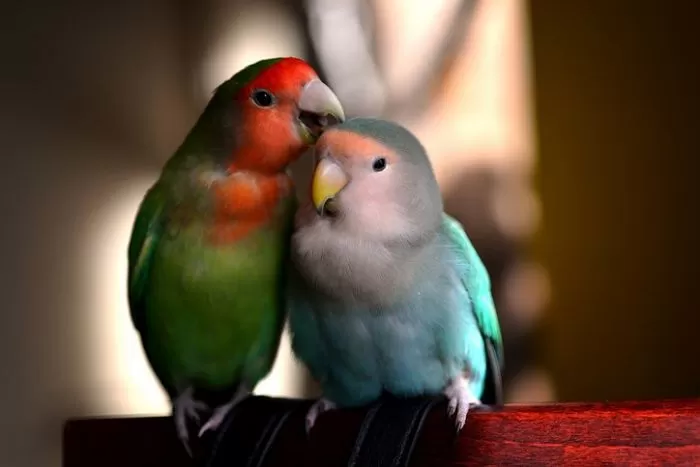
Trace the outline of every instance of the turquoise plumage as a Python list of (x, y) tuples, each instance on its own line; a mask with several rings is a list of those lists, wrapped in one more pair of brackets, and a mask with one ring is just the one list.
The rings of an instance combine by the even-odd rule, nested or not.
[[(441, 267), (436, 276), (427, 276), (417, 281), (411, 295), (381, 308), (350, 302), (337, 301), (314, 294), (297, 274), (291, 290), (290, 326), (294, 334), (294, 351), (323, 385), (324, 396), (341, 406), (358, 406), (366, 404), (377, 398), (383, 390), (401, 396), (412, 396), (427, 393), (441, 393), (446, 380), (452, 379), (468, 367), (471, 371), (470, 388), (478, 398), (484, 393), (488, 366), (484, 338), (495, 347), (498, 357), (502, 359), (502, 343), (499, 325), (491, 294), (488, 273), (460, 224), (444, 213), (435, 263)], [(332, 308), (334, 312), (320, 313), (314, 310)]]
[(314, 201), (317, 213), (308, 204), (298, 213), (297, 230), (293, 238), (293, 255), (296, 267), (290, 277), (289, 316), (293, 350), (323, 387), (323, 399), (309, 412), (309, 427), (319, 413), (334, 407), (351, 407), (369, 404), (385, 391), (401, 397), (445, 393), (450, 400), (450, 412), (458, 412), (458, 429), (464, 424), (469, 403), (500, 402), (500, 374), (503, 358), (502, 338), (487, 271), (460, 223), (442, 211), (442, 201), (428, 159), (415, 137), (397, 125), (374, 119), (354, 119), (327, 131), (318, 142), (316, 154), (321, 156), (314, 177)]

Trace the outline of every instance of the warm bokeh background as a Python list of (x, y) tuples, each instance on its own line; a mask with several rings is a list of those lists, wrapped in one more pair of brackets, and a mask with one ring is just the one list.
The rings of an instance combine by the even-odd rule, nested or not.
[[(510, 402), (685, 397), (699, 396), (700, 306), (694, 273), (700, 261), (693, 218), (698, 216), (699, 185), (695, 168), (700, 134), (696, 13), (691, 2), (612, 1), (436, 0), (432, 2), (397, 0), (238, 0), (111, 2), (27, 0), (3, 4), (0, 20), (1, 77), (0, 136), (4, 150), (0, 203), (2, 272), (0, 326), (1, 403), (0, 466), (60, 466), (60, 428), (66, 417), (100, 414), (167, 414), (170, 407), (150, 371), (128, 317), (126, 298), (126, 247), (132, 221), (142, 195), (199, 114), (215, 86), (245, 64), (270, 55), (296, 55), (309, 59), (337, 91), (350, 115), (382, 115), (408, 124), (428, 146), (450, 211), (462, 220), (491, 272), (506, 342), (506, 385)], [(299, 396), (315, 394), (303, 369), (293, 362), (285, 339), (274, 372), (257, 388), (260, 393)], [(303, 181), (306, 165), (295, 168)]]

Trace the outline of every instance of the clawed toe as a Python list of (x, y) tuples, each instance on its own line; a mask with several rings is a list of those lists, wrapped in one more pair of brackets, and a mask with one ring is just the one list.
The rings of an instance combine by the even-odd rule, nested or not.
[(328, 399), (321, 398), (312, 405), (307, 414), (306, 419), (306, 429), (307, 435), (311, 431), (318, 417), (323, 413), (336, 408), (336, 405)]
[(444, 393), (448, 400), (447, 412), (450, 417), (454, 417), (454, 421), (457, 432), (461, 431), (466, 423), (466, 419), (472, 404), (476, 405), (480, 403), (479, 399), (474, 396), (471, 391), (467, 380), (463, 377), (458, 377), (445, 389)]

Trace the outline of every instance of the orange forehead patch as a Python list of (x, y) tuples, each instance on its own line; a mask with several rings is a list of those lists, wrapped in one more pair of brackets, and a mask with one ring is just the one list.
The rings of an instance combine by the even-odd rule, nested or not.
[(325, 131), (316, 145), (316, 151), (321, 153), (327, 150), (336, 158), (359, 158), (371, 160), (379, 156), (385, 157), (389, 163), (396, 162), (399, 158), (394, 150), (373, 139), (354, 132), (335, 129)]

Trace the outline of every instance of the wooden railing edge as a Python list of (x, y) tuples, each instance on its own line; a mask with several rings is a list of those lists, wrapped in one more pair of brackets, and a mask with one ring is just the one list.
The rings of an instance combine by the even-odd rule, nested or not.
[[(438, 404), (428, 415), (412, 456), (411, 466), (502, 465), (564, 465), (585, 463), (623, 465), (700, 465), (700, 400), (679, 400), (597, 403), (568, 403), (525, 405), (509, 405), (499, 408), (476, 408), (471, 411), (464, 429), (456, 438), (444, 404)], [(64, 467), (73, 467), (126, 465), (135, 466), (193, 466), (175, 436), (170, 417), (130, 417), (104, 418), (69, 419), (64, 426)], [(352, 445), (367, 409), (332, 411), (322, 416), (308, 438), (303, 430), (303, 414), (289, 419), (275, 441), (265, 465), (306, 466), (336, 465)]]

